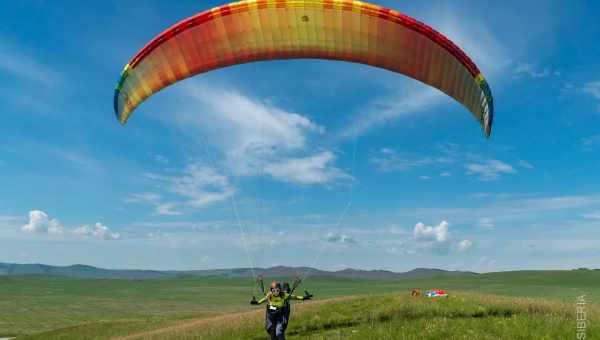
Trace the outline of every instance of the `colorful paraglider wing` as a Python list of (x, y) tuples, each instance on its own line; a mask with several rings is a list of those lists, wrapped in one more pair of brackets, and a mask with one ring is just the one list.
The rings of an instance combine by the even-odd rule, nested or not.
[(447, 291), (443, 290), (436, 289), (427, 290), (425, 295), (430, 298), (444, 297), (448, 297), (448, 295)]
[(493, 100), (487, 82), (477, 67), (464, 52), (444, 36), (423, 23), (396, 11), (359, 1), (345, 0), (248, 0), (217, 7), (189, 18), (166, 30), (142, 48), (126, 66), (115, 90), (114, 105), (118, 120), (124, 125), (135, 108), (154, 93), (178, 81), (197, 74), (232, 65), (262, 60), (300, 58), (315, 58), (339, 60), (361, 63), (383, 68), (408, 76), (437, 88), (452, 97), (471, 111), (480, 122), (486, 136), (490, 136), (493, 117)]

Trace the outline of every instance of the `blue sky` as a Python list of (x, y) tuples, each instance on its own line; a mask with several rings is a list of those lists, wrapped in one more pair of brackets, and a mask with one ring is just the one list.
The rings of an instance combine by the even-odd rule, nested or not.
[(599, 4), (554, 2), (480, 4), (476, 2), (380, 2), (425, 22), (447, 35), (469, 54), (487, 77), (495, 98), (496, 111), (492, 139), (486, 140), (467, 110), (435, 90), (400, 75), (361, 65), (328, 61), (302, 60), (255, 63), (227, 68), (189, 79), (159, 93), (140, 106), (126, 127), (119, 126), (112, 111), (112, 90), (123, 66), (148, 40), (175, 22), (220, 3), (199, 1), (84, 4), (76, 1), (53, 2), (3, 2), (0, 13), (0, 115), (0, 262), (37, 262), (60, 265), (82, 263), (113, 268), (194, 269), (249, 266), (310, 265), (327, 269), (355, 268), (403, 271), (418, 267), (487, 271), (538, 268), (570, 268), (600, 264), (600, 110), (600, 24), (595, 17)]

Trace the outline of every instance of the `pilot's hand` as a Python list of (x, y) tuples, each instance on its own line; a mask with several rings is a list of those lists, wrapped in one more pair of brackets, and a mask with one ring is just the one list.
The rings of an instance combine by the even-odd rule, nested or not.
[(259, 304), (255, 297), (254, 296), (250, 302), (251, 305), (257, 305)]
[(305, 291), (305, 293), (303, 297), (303, 300), (310, 300), (315, 296), (311, 294), (307, 291)]

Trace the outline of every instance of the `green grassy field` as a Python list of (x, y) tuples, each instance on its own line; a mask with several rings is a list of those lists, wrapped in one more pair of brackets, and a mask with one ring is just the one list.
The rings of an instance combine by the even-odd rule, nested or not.
[[(331, 339), (440, 338), (499, 338), (497, 334), (518, 335), (522, 338), (540, 339), (557, 333), (573, 339), (575, 334), (575, 297), (585, 294), (588, 302), (589, 333), (598, 331), (596, 302), (600, 299), (600, 271), (534, 271), (484, 274), (476, 277), (447, 277), (428, 279), (394, 281), (341, 280), (310, 278), (303, 287), (315, 293), (317, 302), (297, 304), (288, 338)], [(262, 328), (263, 308), (252, 308), (247, 304), (252, 292), (251, 279), (191, 278), (144, 280), (102, 280), (31, 276), (0, 277), (0, 336), (17, 336), (35, 339), (99, 339), (142, 333), (144, 338), (169, 338), (264, 339)], [(415, 287), (424, 289), (434, 287), (449, 289), (453, 294), (446, 302), (409, 298), (408, 292)], [(502, 295), (507, 297), (490, 296), (486, 294)], [(523, 301), (523, 297), (537, 299)]]

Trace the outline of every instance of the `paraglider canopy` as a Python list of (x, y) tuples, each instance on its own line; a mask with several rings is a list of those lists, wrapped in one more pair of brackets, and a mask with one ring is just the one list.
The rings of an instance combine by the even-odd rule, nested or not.
[(160, 34), (139, 51), (125, 67), (114, 93), (114, 109), (120, 123), (125, 124), (137, 106), (154, 93), (180, 80), (208, 71), (232, 65), (264, 60), (302, 58), (318, 58), (361, 63), (390, 70), (430, 85), (449, 95), (468, 109), (480, 123), (485, 135), (490, 136), (494, 112), (492, 95), (486, 80), (473, 61), (454, 43), (427, 25), (397, 11), (360, 1), (344, 0), (247, 0), (216, 7), (181, 21)]
[(448, 295), (447, 291), (439, 289), (434, 289), (436, 288), (426, 291), (425, 296), (430, 297), (428, 298), (433, 298), (448, 297)]

